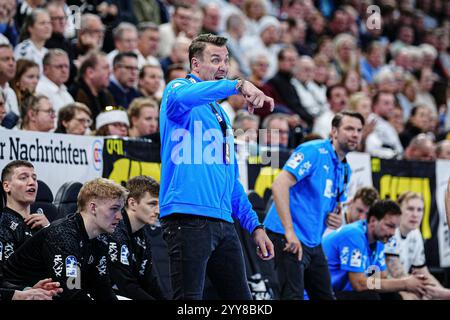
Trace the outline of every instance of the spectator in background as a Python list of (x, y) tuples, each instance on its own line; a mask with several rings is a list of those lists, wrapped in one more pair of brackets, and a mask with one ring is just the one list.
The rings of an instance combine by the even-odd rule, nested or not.
[(152, 99), (148, 98), (137, 98), (132, 101), (127, 111), (130, 124), (129, 135), (131, 137), (141, 137), (153, 134), (159, 131), (159, 107), (156, 102)]
[(226, 31), (221, 35), (228, 39), (227, 43), (227, 47), (229, 51), (231, 57), (238, 63), (240, 72), (246, 77), (249, 77), (251, 73), (249, 62), (249, 54), (245, 52), (243, 47), (240, 42), (244, 35), (246, 31), (246, 27), (244, 18), (242, 14), (234, 13), (227, 18), (226, 24)]
[(16, 13), (16, 7), (17, 5), (15, 0), (4, 0), (0, 5), (0, 37), (3, 36), (11, 45), (15, 46), (18, 41), (18, 33), (15, 21)]
[(110, 82), (108, 88), (111, 93), (112, 94), (117, 105), (127, 108), (133, 99), (140, 96), (139, 92), (136, 88), (138, 81), (138, 72), (139, 72), (137, 59), (137, 55), (132, 52), (123, 52), (125, 53), (120, 53), (114, 58), (113, 67), (113, 72), (110, 78)]
[(434, 161), (436, 158), (436, 146), (432, 138), (428, 135), (424, 133), (420, 133), (411, 140), (404, 153), (404, 159), (412, 161)]
[(26, 22), (26, 18), (30, 15), (31, 15), (33, 11), (37, 10), (45, 4), (45, 0), (25, 0), (21, 2), (17, 2), (18, 5), (17, 10), (15, 16), (16, 24), (18, 27), (23, 26)]
[(259, 29), (262, 18), (266, 16), (267, 12), (267, 9), (265, 5), (263, 0), (245, 0), (244, 3), (243, 11), (247, 18), (247, 34), (250, 36), (257, 36), (259, 33)]
[(365, 125), (363, 131), (361, 143), (357, 150), (364, 153), (365, 148), (366, 140), (369, 134), (373, 133), (375, 126), (375, 120), (373, 119), (369, 122), (369, 116), (372, 112), (372, 101), (370, 97), (366, 93), (362, 92), (358, 92), (349, 97), (349, 105), (348, 109), (351, 111), (357, 112), (361, 114), (365, 120)]
[(82, 15), (80, 21), (80, 28), (78, 31), (77, 38), (73, 39), (71, 46), (71, 51), (74, 58), (78, 60), (75, 63), (79, 69), (85, 57), (91, 50), (97, 51), (96, 50), (100, 51), (103, 46), (104, 39), (105, 35), (105, 27), (100, 18), (100, 17), (94, 14), (87, 13)]
[(168, 67), (168, 68), (166, 72), (164, 73), (164, 77), (166, 84), (173, 80), (179, 78), (185, 78), (188, 72), (185, 66), (181, 64), (173, 64)]
[(288, 151), (289, 137), (290, 132), (288, 120), (285, 114), (274, 113), (266, 117), (263, 122), (261, 128), (267, 130), (263, 138), (263, 145), (272, 148), (278, 148), (279, 150)]
[(323, 113), (317, 118), (315, 119), (314, 126), (312, 132), (319, 134), (322, 138), (327, 139), (331, 133), (332, 127), (331, 123), (336, 114), (342, 111), (348, 107), (348, 97), (347, 90), (342, 84), (338, 84), (327, 88), (327, 92), (326, 94), (327, 98), (330, 108)]
[(50, 132), (55, 126), (55, 118), (56, 114), (50, 101), (46, 96), (42, 95), (31, 95), (25, 99), (23, 104), (21, 107), (23, 116), (23, 120), (21, 124), (21, 129), (23, 130), (43, 132)]
[[(396, 131), (399, 135), (403, 132), (405, 128), (405, 124), (403, 120), (403, 110), (400, 105), (396, 102), (394, 108), (391, 115), (389, 116), (388, 120), (390, 124), (394, 127)], [(401, 135), (400, 138), (401, 140)]]
[(2, 88), (5, 95), (6, 101), (5, 100), (6, 114), (11, 112), (18, 116), (21, 115), (18, 104), (17, 97), (13, 89), (9, 86), (9, 81), (13, 79), (15, 75), (16, 71), (16, 61), (13, 54), (13, 49), (11, 45), (7, 44), (0, 44), (0, 87)]
[(66, 7), (70, 14), (72, 14), (69, 8), (65, 3), (65, 0), (62, 2), (49, 2), (46, 7), (50, 16), (51, 21), (52, 25), (52, 34), (51, 38), (46, 41), (45, 48), (52, 49), (56, 48), (64, 50), (68, 54), (70, 66), (70, 72), (69, 79), (65, 83), (68, 87), (72, 84), (76, 76), (77, 72), (77, 68), (74, 63), (75, 59), (74, 52), (71, 51), (71, 43), (66, 32), (70, 33), (71, 30), (75, 31), (75, 27), (73, 23), (72, 19), (67, 19), (67, 13), (65, 10)]
[(341, 80), (343, 75), (351, 70), (359, 70), (359, 62), (357, 53), (356, 40), (353, 36), (345, 33), (337, 35), (334, 39), (335, 51), (334, 58), (332, 64), (336, 71)]
[[(424, 275), (427, 279), (428, 283), (442, 288), (439, 282), (430, 273), (426, 265), (424, 242), (419, 228), (421, 224), (424, 212), (424, 200), (421, 194), (414, 192), (408, 191), (399, 195), (397, 200), (402, 212), (399, 227), (396, 228), (394, 236), (389, 240), (385, 247), (386, 262), (388, 274), (394, 279), (403, 278), (411, 274), (418, 275)], [(415, 300), (423, 298), (428, 299), (435, 297), (430, 297), (428, 293), (423, 297), (417, 295), (409, 292), (399, 292), (404, 300)]]
[(368, 84), (372, 84), (374, 82), (374, 78), (384, 64), (385, 62), (385, 47), (381, 43), (377, 42), (372, 42), (369, 46), (367, 50), (366, 57), (364, 57), (360, 60), (361, 76)]
[(295, 88), (298, 96), (303, 106), (308, 113), (311, 117), (315, 118), (322, 114), (327, 108), (327, 106), (321, 104), (321, 100), (316, 98), (315, 92), (311, 85), (314, 79), (315, 65), (314, 61), (311, 57), (307, 56), (301, 56), (298, 61), (294, 71), (294, 77), (291, 82)]
[(219, 31), (221, 15), (219, 6), (213, 3), (209, 3), (203, 6), (202, 5), (203, 16), (203, 20), (201, 33), (210, 33), (216, 35), (218, 35)]
[(160, 40), (160, 34), (158, 26), (153, 23), (149, 22), (145, 22), (138, 25), (138, 44), (137, 42), (138, 65), (139, 69), (148, 64), (153, 65), (159, 66), (159, 62), (157, 58), (156, 58), (159, 46)]
[(366, 152), (370, 153), (372, 156), (390, 159), (400, 157), (403, 152), (403, 148), (398, 134), (393, 126), (387, 120), (392, 113), (395, 105), (395, 96), (391, 93), (382, 91), (376, 93), (372, 100), (373, 102), (373, 112), (369, 117), (369, 121), (375, 120), (375, 130), (366, 138)]
[(250, 57), (250, 64), (251, 72), (250, 77), (247, 79), (251, 82), (257, 87), (262, 90), (264, 84), (265, 84), (269, 64), (268, 60), (266, 56), (262, 54), (257, 54)]
[(291, 115), (290, 124), (290, 128), (301, 126), (305, 128), (312, 126), (314, 120), (309, 114), (303, 106), (295, 89), (291, 82), (298, 59), (298, 53), (294, 47), (288, 47), (281, 49), (278, 55), (278, 71), (275, 76), (268, 80), (262, 89), (265, 93), (274, 99), (276, 105), (275, 112), (281, 112)]
[(106, 107), (104, 111), (99, 114), (96, 119), (96, 127), (95, 136), (117, 136), (124, 137), (128, 136), (128, 131), (130, 126), (128, 117), (127, 113), (124, 108), (120, 107)]
[(157, 65), (144, 65), (140, 70), (139, 75), (138, 86), (140, 93), (143, 97), (147, 97), (152, 98), (155, 100), (160, 101), (161, 97), (160, 98), (159, 94), (163, 80), (163, 74), (161, 68)]
[(114, 44), (116, 49), (110, 52), (107, 56), (110, 67), (113, 68), (113, 62), (115, 57), (120, 53), (134, 52), (137, 56), (139, 52), (138, 47), (138, 32), (136, 26), (130, 23), (126, 22), (122, 22), (113, 30)]
[(423, 105), (429, 108), (433, 116), (437, 116), (438, 110), (435, 99), (430, 92), (432, 89), (436, 78), (433, 72), (430, 68), (422, 68), (418, 73), (419, 86), (419, 90), (416, 95), (416, 99), (413, 103)]
[[(404, 290), (421, 295), (425, 293), (425, 278), (421, 276), (410, 276), (397, 279), (388, 279), (384, 251), (385, 245), (393, 235), (400, 222), (401, 211), (399, 206), (392, 200), (381, 200), (374, 203), (368, 212), (367, 219), (350, 224), (330, 233), (324, 237), (322, 244), (327, 257), (334, 291), (338, 300), (377, 300), (381, 298), (376, 292), (397, 292)], [(374, 285), (374, 280), (371, 276), (379, 280), (379, 286)]]
[(163, 24), (159, 26), (160, 34), (161, 39), (165, 39), (160, 43), (159, 50), (159, 57), (164, 58), (169, 56), (176, 39), (180, 34), (180, 33), (185, 35), (189, 32), (190, 26), (194, 11), (192, 7), (185, 5), (176, 5), (170, 22)]
[(394, 94), (396, 93), (397, 89), (397, 84), (396, 80), (395, 75), (392, 69), (388, 68), (383, 68), (375, 75), (373, 83), (375, 88), (377, 92), (388, 92)]
[(260, 19), (258, 33), (259, 35), (242, 37), (241, 44), (246, 52), (256, 52), (264, 54), (267, 56), (269, 62), (268, 77), (273, 77), (277, 72), (277, 57), (282, 47), (280, 44), (280, 38), (281, 34), (280, 30), (281, 26), (279, 21), (276, 17), (270, 16), (266, 16)]
[[(167, 298), (163, 292), (155, 271), (155, 265), (151, 250), (151, 244), (152, 240), (150, 227), (157, 221), (159, 214), (159, 183), (149, 176), (137, 176), (127, 182), (126, 187), (129, 192), (122, 214), (122, 219), (118, 224), (113, 234), (106, 236), (101, 236), (97, 238), (108, 258), (108, 267), (112, 286), (119, 295), (135, 300), (166, 300)], [(123, 248), (127, 248), (129, 254), (123, 255)]]
[(190, 21), (190, 25), (188, 29), (184, 33), (185, 36), (191, 39), (192, 39), (199, 35), (201, 32), (202, 27), (203, 23), (203, 11), (198, 7), (194, 7), (193, 10), (193, 14)]
[(83, 103), (88, 106), (92, 113), (92, 118), (95, 119), (100, 112), (107, 106), (114, 105), (115, 103), (114, 97), (108, 89), (110, 72), (110, 68), (105, 54), (103, 53), (95, 51), (87, 55), (80, 67), (79, 72), (78, 79), (70, 89), (70, 92), (75, 101)]
[(43, 9), (37, 9), (32, 11), (32, 13), (26, 17), (24, 24), (21, 31), (20, 42), (14, 49), (14, 55), (16, 59), (26, 59), (34, 61), (39, 65), (41, 74), (43, 71), (43, 66), (42, 61), (45, 55), (48, 51), (48, 49), (44, 47), (46, 41), (51, 38), (52, 28), (50, 17), (47, 11)]
[(410, 117), (412, 108), (413, 108), (413, 104), (416, 99), (417, 92), (419, 91), (419, 87), (418, 82), (413, 75), (409, 74), (405, 76), (403, 88), (401, 90), (396, 96), (399, 102), (399, 103), (403, 110), (403, 122), (407, 122)]
[(89, 129), (92, 124), (92, 114), (89, 108), (85, 104), (77, 102), (74, 102), (63, 107), (59, 110), (58, 114), (57, 127), (54, 133), (60, 133), (78, 135), (86, 135)]
[(450, 160), (450, 140), (443, 140), (439, 142), (438, 141), (436, 148), (436, 153), (437, 159), (441, 159)]
[(14, 91), (17, 97), (19, 105), (23, 104), (23, 99), (30, 94), (34, 94), (39, 81), (40, 77), (39, 65), (33, 61), (24, 59), (19, 59), (16, 64), (16, 73), (14, 77), (11, 81), (11, 87)]
[(431, 112), (429, 108), (423, 105), (417, 105), (412, 108), (410, 117), (406, 123), (404, 131), (400, 133), (400, 139), (402, 144), (405, 149), (414, 137), (421, 133), (426, 133), (429, 126), (429, 122), (431, 121)]
[(189, 64), (188, 50), (191, 40), (184, 36), (178, 36), (175, 40), (172, 48), (169, 55), (165, 58), (160, 61), (163, 72), (166, 73), (169, 66), (173, 64), (182, 64), (186, 69)]
[(66, 86), (63, 84), (69, 79), (70, 71), (70, 66), (68, 54), (64, 51), (60, 49), (50, 49), (43, 59), (44, 72), (40, 79), (36, 89), (37, 94), (41, 94), (47, 96), (56, 112), (65, 105), (66, 105), (75, 101), (68, 91)]
[(343, 74), (342, 78), (342, 82), (346, 88), (349, 95), (362, 91), (366, 92), (368, 91), (365, 85), (363, 82), (359, 73), (357, 70), (349, 70), (348, 72)]

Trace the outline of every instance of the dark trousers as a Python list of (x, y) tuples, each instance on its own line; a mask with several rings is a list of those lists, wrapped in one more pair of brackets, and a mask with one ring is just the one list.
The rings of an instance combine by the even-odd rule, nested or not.
[(246, 276), (243, 253), (239, 239), (233, 224), (222, 220), (193, 215), (179, 214), (173, 214), (162, 219), (163, 236), (167, 243), (169, 252), (173, 295), (173, 299), (192, 300), (202, 300), (206, 274), (219, 294), (221, 299), (230, 300), (251, 300), (252, 298), (248, 285)]
[(297, 255), (283, 251), (286, 244), (286, 240), (284, 235), (268, 231), (268, 234), (275, 247), (275, 252), (274, 267), (278, 277), (278, 281), (279, 285), (277, 297), (283, 300), (304, 300), (304, 290), (306, 289), (308, 295), (311, 300), (335, 300), (331, 286), (331, 279), (326, 258), (320, 245), (312, 248), (302, 244), (303, 254), (302, 260), (298, 261)]

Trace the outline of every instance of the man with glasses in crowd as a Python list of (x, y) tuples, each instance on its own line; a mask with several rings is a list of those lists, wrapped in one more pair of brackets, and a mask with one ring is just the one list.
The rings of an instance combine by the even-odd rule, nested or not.
[(138, 79), (138, 60), (137, 55), (133, 52), (117, 53), (113, 63), (113, 73), (110, 78), (109, 90), (112, 94), (117, 105), (127, 108), (133, 99), (140, 96), (140, 94), (136, 87)]
[(64, 106), (74, 102), (74, 100), (64, 84), (69, 78), (70, 72), (70, 66), (68, 54), (64, 51), (60, 49), (51, 49), (45, 56), (43, 60), (44, 71), (42, 76), (40, 79), (36, 88), (36, 92), (39, 94), (45, 95), (50, 101), (56, 113)]

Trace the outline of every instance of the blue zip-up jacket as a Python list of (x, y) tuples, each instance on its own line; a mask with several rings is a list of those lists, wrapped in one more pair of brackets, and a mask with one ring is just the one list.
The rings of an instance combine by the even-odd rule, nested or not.
[(220, 116), (225, 120), (228, 130), (231, 129), (230, 121), (221, 107), (216, 101), (237, 93), (237, 81), (226, 80), (210, 81), (204, 81), (191, 74), (188, 79), (177, 79), (170, 82), (165, 89), (161, 104), (160, 121), (162, 166), (161, 171), (160, 214), (162, 218), (174, 213), (189, 214), (221, 219), (232, 223), (234, 218), (239, 220), (240, 224), (251, 233), (260, 223), (239, 180), (238, 166), (234, 152), (233, 134), (229, 134), (227, 139), (231, 148), (231, 164), (225, 164), (223, 154), (223, 134), (218, 120), (209, 104), (212, 103)]

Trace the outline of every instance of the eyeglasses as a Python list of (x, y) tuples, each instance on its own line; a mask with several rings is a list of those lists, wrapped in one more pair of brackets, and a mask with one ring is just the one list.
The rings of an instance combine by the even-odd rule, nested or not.
[(54, 109), (50, 109), (46, 110), (38, 109), (37, 112), (43, 112), (48, 114), (51, 115), (51, 116), (56, 114), (55, 110)]
[(137, 71), (140, 69), (136, 66), (128, 66), (119, 64), (118, 67), (127, 69), (129, 71)]
[(107, 112), (115, 110), (126, 111), (126, 109), (124, 107), (120, 106), (106, 106), (103, 111), (103, 112)]
[(87, 126), (91, 126), (92, 124), (92, 120), (88, 118), (74, 118), (74, 120), (78, 121), (78, 122), (83, 124)]

